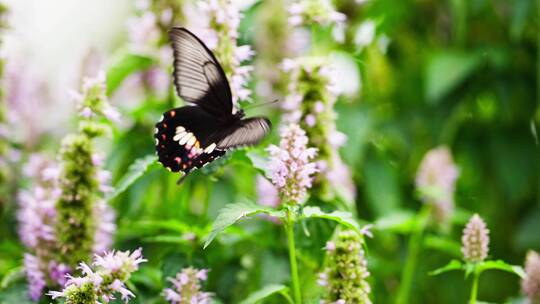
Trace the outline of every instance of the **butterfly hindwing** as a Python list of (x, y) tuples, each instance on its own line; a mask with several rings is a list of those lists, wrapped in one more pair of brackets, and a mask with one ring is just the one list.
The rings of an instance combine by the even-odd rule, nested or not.
[(186, 106), (165, 112), (161, 121), (156, 124), (156, 130), (155, 134), (156, 142), (156, 149), (159, 160), (164, 166), (174, 172), (182, 171), (187, 173), (195, 167), (199, 168), (225, 153), (224, 149), (218, 149), (217, 144), (209, 141), (210, 135), (214, 133), (221, 128), (219, 121), (213, 120), (211, 115), (200, 108), (195, 106)]
[(169, 32), (169, 36), (172, 43), (174, 58), (174, 82), (178, 95), (187, 102), (198, 105), (210, 113), (215, 115), (219, 118), (224, 118), (232, 115), (232, 94), (225, 74), (222, 68), (210, 50), (206, 47), (202, 41), (186, 29), (174, 27)]
[(256, 144), (262, 140), (271, 129), (271, 123), (266, 117), (253, 117), (238, 121), (229, 127), (221, 131), (216, 132), (212, 138), (217, 143), (217, 147), (221, 149), (227, 149)]

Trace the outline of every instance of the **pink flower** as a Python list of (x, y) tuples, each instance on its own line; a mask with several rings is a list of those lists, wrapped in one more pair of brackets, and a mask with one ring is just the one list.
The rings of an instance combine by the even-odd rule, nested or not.
[(540, 256), (537, 252), (533, 251), (529, 251), (526, 256), (525, 267), (526, 277), (522, 281), (521, 285), (523, 291), (529, 300), (533, 304), (540, 303)]
[(142, 256), (140, 247), (132, 253), (128, 252), (114, 251), (104, 254), (104, 256), (96, 255), (92, 265), (95, 270), (85, 263), (81, 262), (78, 268), (84, 276), (78, 277), (67, 275), (67, 281), (62, 291), (51, 291), (48, 293), (53, 299), (60, 298), (66, 298), (65, 303), (79, 303), (82, 292), (85, 299), (94, 299), (97, 304), (99, 299), (106, 303), (116, 298), (114, 294), (119, 293), (122, 300), (126, 303), (135, 296), (130, 290), (126, 288), (125, 283), (129, 278), (133, 272), (137, 270), (139, 264), (146, 261)]
[(280, 202), (278, 190), (272, 183), (262, 176), (257, 176), (256, 183), (258, 202), (261, 205), (275, 208), (278, 207)]
[(434, 205), (437, 218), (444, 220), (448, 218), (453, 211), (454, 205), (453, 197), (455, 190), (455, 184), (459, 174), (458, 169), (453, 160), (450, 150), (446, 147), (442, 146), (428, 151), (422, 160), (416, 178), (416, 185), (421, 194), (421, 199), (426, 203), (430, 203)]
[(483, 261), (487, 257), (489, 248), (489, 231), (487, 228), (486, 224), (478, 214), (474, 214), (470, 219), (463, 231), (462, 242), (462, 252), (464, 256), (464, 260), (475, 263)]
[(316, 149), (307, 147), (308, 141), (305, 131), (295, 124), (291, 124), (282, 129), (281, 136), (280, 146), (270, 145), (267, 150), (270, 152), (271, 158), (270, 163), (272, 174), (272, 181), (278, 189), (286, 203), (301, 203), (305, 197), (307, 190), (312, 184), (312, 175), (317, 171), (316, 164), (310, 161), (318, 154)]
[(251, 94), (251, 90), (246, 87), (252, 70), (252, 66), (241, 64), (253, 56), (254, 52), (250, 45), (237, 45), (238, 33), (238, 29), (242, 16), (237, 5), (230, 1), (215, 0), (197, 1), (197, 10), (187, 5), (186, 13), (190, 29), (213, 51), (223, 67), (230, 81), (234, 105), (240, 100), (248, 100)]
[(173, 288), (166, 288), (163, 292), (164, 297), (169, 303), (176, 304), (209, 304), (212, 297), (211, 293), (201, 291), (201, 286), (200, 281), (203, 281), (207, 279), (208, 270), (204, 269), (200, 270), (189, 267), (182, 269), (182, 272), (177, 273), (175, 278), (167, 278), (173, 284)]

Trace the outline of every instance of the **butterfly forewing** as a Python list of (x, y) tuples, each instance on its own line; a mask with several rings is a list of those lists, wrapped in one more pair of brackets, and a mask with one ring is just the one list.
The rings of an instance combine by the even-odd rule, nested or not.
[(223, 118), (232, 115), (232, 97), (230, 88), (224, 72), (215, 57), (211, 52), (195, 35), (183, 28), (174, 28), (169, 31), (169, 36), (172, 42), (174, 61), (174, 69), (173, 76), (178, 95), (186, 102), (193, 103), (198, 105), (219, 118)]

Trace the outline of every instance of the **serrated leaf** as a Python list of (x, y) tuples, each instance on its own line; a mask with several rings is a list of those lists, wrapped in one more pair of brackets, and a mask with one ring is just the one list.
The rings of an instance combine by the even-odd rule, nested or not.
[(107, 85), (107, 95), (111, 95), (120, 86), (124, 79), (134, 72), (146, 69), (151, 66), (155, 61), (151, 58), (143, 55), (127, 53), (119, 57), (109, 68), (107, 72), (107, 77), (106, 81)]
[(361, 227), (350, 212), (340, 211), (335, 211), (328, 213), (324, 212), (318, 207), (310, 206), (303, 208), (302, 214), (302, 218), (321, 218), (331, 220), (336, 222), (353, 230), (362, 236)]
[(491, 261), (485, 261), (477, 265), (478, 269), (479, 272), (492, 269), (500, 270), (516, 274), (522, 278), (525, 278), (526, 275), (525, 272), (521, 266), (513, 265), (507, 263), (501, 260), (497, 260), (495, 261), (489, 260)]
[(208, 246), (218, 234), (227, 228), (243, 218), (246, 218), (257, 214), (264, 213), (276, 217), (283, 218), (285, 215), (283, 211), (279, 211), (250, 202), (241, 202), (239, 203), (229, 204), (220, 210), (217, 217), (212, 226), (212, 230), (205, 241), (204, 248)]
[(276, 293), (281, 293), (286, 292), (287, 289), (288, 291), (288, 287), (281, 285), (275, 284), (277, 285), (269, 285), (264, 287), (259, 290), (252, 293), (245, 299), (239, 304), (253, 304), (260, 303), (260, 301)]
[(462, 270), (464, 266), (460, 261), (456, 260), (452, 260), (451, 262), (444, 266), (435, 270), (431, 271), (429, 274), (433, 276), (437, 275), (451, 271), (458, 270)]
[(110, 200), (122, 193), (132, 184), (138, 179), (152, 166), (156, 166), (157, 156), (153, 155), (149, 155), (144, 157), (137, 159), (128, 169), (127, 173), (120, 179), (115, 187), (114, 191), (107, 196), (106, 199)]

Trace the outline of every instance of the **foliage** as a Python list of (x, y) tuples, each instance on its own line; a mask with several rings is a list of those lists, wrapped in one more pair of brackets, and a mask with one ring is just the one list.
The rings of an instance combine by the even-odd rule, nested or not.
[[(174, 93), (170, 76), (172, 62), (164, 64), (159, 47), (166, 48), (166, 29), (158, 27), (159, 38), (152, 52), (134, 52), (126, 36), (106, 55), (107, 95), (123, 114), (109, 137), (91, 145), (106, 155), (105, 167), (112, 172), (113, 190), (105, 198), (117, 213), (114, 249), (132, 250), (141, 246), (147, 261), (126, 285), (137, 295), (132, 303), (165, 303), (161, 292), (171, 284), (166, 280), (187, 267), (210, 270), (202, 288), (215, 295), (217, 303), (293, 303), (286, 229), (288, 208), (258, 205), (257, 176), (271, 177), (266, 146), (279, 143), (278, 133), (283, 112), (279, 105), (286, 97), (290, 75), (280, 72), (283, 57), (341, 55), (347, 68), (329, 76), (346, 86), (354, 73), (358, 86), (354, 94), (341, 94), (333, 104), (336, 130), (345, 134), (348, 140), (336, 151), (352, 175), (355, 197), (340, 198), (340, 188), (333, 189), (337, 196), (323, 196), (315, 191), (294, 214), (296, 225), (289, 230), (295, 240), (300, 285), (304, 303), (318, 303), (325, 290), (317, 284), (317, 276), (328, 262), (322, 249), (338, 230), (346, 228), (364, 236), (363, 226), (373, 223), (373, 238), (365, 238), (365, 252), (370, 274), (371, 297), (374, 303), (396, 303), (410, 251), (411, 238), (421, 228), (414, 252), (417, 267), (412, 267), (410, 294), (417, 303), (464, 303), (469, 295), (469, 282), (452, 270), (484, 273), (479, 284), (479, 298), (489, 302), (504, 302), (521, 297), (519, 282), (524, 273), (520, 266), (528, 249), (540, 250), (540, 178), (537, 128), (540, 123), (538, 1), (528, 0), (458, 0), (446, 1), (338, 0), (330, 2), (347, 17), (341, 40), (335, 40), (336, 26), (325, 24), (302, 25), (302, 30), (290, 30), (284, 16), (286, 1), (256, 1), (245, 7), (238, 28), (237, 44), (254, 46), (255, 54), (248, 62), (256, 68), (247, 86), (252, 92), (253, 105), (279, 98), (278, 104), (250, 109), (246, 101), (239, 102), (249, 115), (268, 115), (274, 126), (272, 133), (257, 146), (228, 152), (226, 156), (201, 170), (194, 171), (178, 186), (178, 176), (155, 163), (153, 137), (154, 125), (164, 111), (184, 104)], [(31, 303), (26, 296), (26, 282), (21, 270), (25, 250), (18, 235), (17, 193), (32, 186), (21, 173), (31, 154), (38, 152), (53, 155), (60, 150), (61, 137), (78, 131), (71, 123), (59, 124), (54, 132), (47, 133), (31, 144), (0, 135), (0, 181), (0, 303)], [(438, 146), (448, 146), (460, 171), (454, 195), (455, 210), (444, 227), (424, 218), (423, 205), (414, 186), (417, 169), (427, 151)], [(481, 214), (490, 228), (490, 253), (487, 261), (472, 265), (458, 261), (461, 232), (471, 213)], [(19, 109), (9, 103), (0, 122), (10, 133), (30, 122), (4, 122)], [(151, 10), (167, 11), (163, 7), (191, 1), (153, 0)], [(156, 70), (167, 76), (162, 92), (152, 83)], [(77, 116), (75, 106), (49, 109), (38, 118), (60, 110)], [(71, 251), (70, 261), (81, 258), (77, 250), (90, 246), (82, 240)], [(4, 112), (4, 100), (10, 97), (9, 87), (2, 82), (0, 112)], [(189, 10), (177, 24), (189, 24)], [(5, 157), (8, 153), (21, 156), (14, 159)]]

